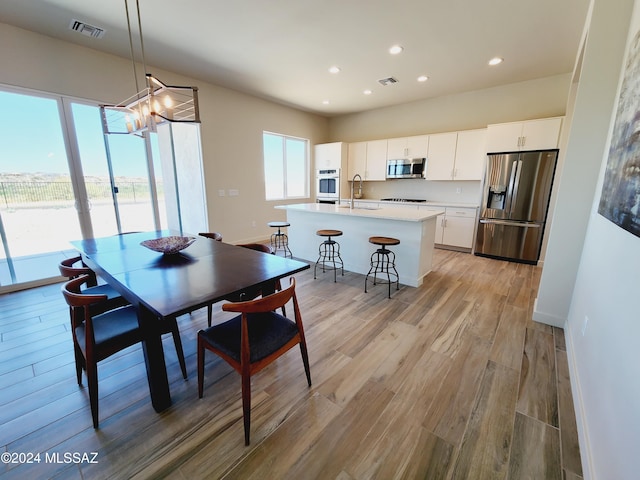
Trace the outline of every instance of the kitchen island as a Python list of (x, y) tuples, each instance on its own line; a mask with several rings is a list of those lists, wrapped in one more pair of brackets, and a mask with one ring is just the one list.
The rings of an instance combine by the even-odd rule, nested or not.
[(286, 210), (287, 220), (291, 225), (288, 229), (289, 245), (295, 257), (315, 263), (318, 257), (318, 247), (323, 239), (315, 234), (318, 229), (334, 229), (343, 231), (343, 236), (334, 238), (340, 245), (340, 252), (346, 270), (366, 275), (370, 267), (370, 257), (377, 247), (367, 241), (372, 236), (385, 236), (400, 239), (400, 244), (390, 248), (396, 255), (396, 267), (402, 284), (414, 287), (421, 285), (424, 277), (431, 271), (437, 216), (444, 213), (444, 209), (403, 209), (379, 207), (360, 207), (352, 208), (344, 204), (337, 205), (313, 203), (282, 205), (274, 208)]

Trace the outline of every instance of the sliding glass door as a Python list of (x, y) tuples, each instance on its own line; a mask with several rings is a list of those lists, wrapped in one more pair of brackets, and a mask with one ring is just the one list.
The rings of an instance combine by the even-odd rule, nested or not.
[(35, 282), (58, 275), (57, 265), (60, 260), (74, 254), (68, 241), (110, 235), (127, 231), (148, 230), (162, 227), (165, 209), (158, 206), (158, 200), (162, 201), (162, 183), (155, 178), (152, 157), (155, 139), (126, 135), (105, 137), (102, 132), (99, 107), (56, 96), (8, 89), (0, 90), (0, 177), (0, 292), (11, 285)]

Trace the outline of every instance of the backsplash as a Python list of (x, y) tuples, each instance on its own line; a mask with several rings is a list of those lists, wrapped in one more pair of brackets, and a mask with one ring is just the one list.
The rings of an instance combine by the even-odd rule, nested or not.
[(373, 199), (388, 198), (386, 197), (425, 199), (431, 201), (437, 201), (457, 203), (465, 203), (478, 204), (481, 196), (481, 181), (429, 181), (421, 179), (400, 179), (396, 180), (389, 180), (382, 182), (363, 182), (363, 198)]

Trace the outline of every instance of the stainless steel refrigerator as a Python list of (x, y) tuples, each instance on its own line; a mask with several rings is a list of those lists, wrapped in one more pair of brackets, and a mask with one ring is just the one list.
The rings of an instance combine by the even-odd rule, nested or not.
[(536, 264), (539, 258), (557, 157), (557, 150), (488, 154), (475, 247), (475, 255), (509, 260), (524, 263)]

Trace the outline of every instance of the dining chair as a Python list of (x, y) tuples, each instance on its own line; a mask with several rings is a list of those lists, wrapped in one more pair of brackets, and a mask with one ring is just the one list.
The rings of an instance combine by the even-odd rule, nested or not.
[[(82, 293), (92, 295), (104, 295), (107, 297), (102, 301), (90, 305), (91, 313), (95, 315), (119, 307), (129, 305), (129, 302), (108, 284), (96, 285), (96, 274), (90, 268), (83, 264), (80, 256), (70, 258), (59, 262), (59, 268), (61, 275), (66, 277), (70, 280), (83, 276), (87, 276), (86, 284), (96, 286), (88, 286), (80, 291)], [(161, 328), (161, 334), (171, 333), (173, 337), (175, 347), (183, 378), (187, 379), (186, 363), (183, 348), (176, 318), (165, 321)], [(76, 349), (76, 368), (82, 364), (82, 358)], [(70, 307), (70, 318), (73, 325), (73, 307)]]
[(83, 293), (95, 295), (106, 295), (107, 297), (105, 301), (93, 306), (93, 313), (97, 313), (130, 304), (129, 302), (120, 295), (121, 294), (107, 284), (98, 284), (96, 275), (94, 271), (83, 263), (81, 255), (61, 260), (58, 266), (61, 275), (70, 280), (84, 275), (88, 276), (86, 283), (87, 286), (83, 289)]
[[(296, 345), (299, 344), (308, 384), (311, 388), (311, 381), (307, 348), (301, 316), (295, 290), (295, 279), (291, 278), (289, 287), (270, 295), (246, 302), (222, 304), (223, 311), (236, 312), (241, 314), (230, 320), (198, 332), (197, 349), (198, 391), (199, 398), (203, 398), (204, 376), (204, 350), (209, 350), (223, 359), (241, 375), (241, 381), (245, 445), (250, 445), (251, 376), (263, 369)], [(292, 320), (275, 311), (286, 304), (290, 299), (293, 303), (294, 319)]]
[(99, 423), (98, 408), (98, 385), (97, 364), (101, 361), (124, 349), (142, 341), (142, 336), (139, 328), (136, 309), (131, 305), (123, 306), (98, 314), (92, 311), (91, 306), (107, 300), (107, 296), (102, 294), (87, 294), (82, 292), (81, 286), (91, 278), (87, 275), (83, 275), (67, 282), (62, 288), (63, 295), (71, 310), (72, 320), (72, 334), (75, 351), (81, 355), (83, 362), (79, 363), (76, 359), (76, 370), (78, 385), (82, 385), (82, 368), (86, 371), (92, 417), (94, 428), (98, 428)]
[(222, 241), (222, 234), (215, 232), (202, 232), (198, 235), (208, 238), (218, 241)]
[[(236, 295), (225, 298), (226, 301), (232, 302), (236, 302), (252, 300), (261, 295), (261, 289), (248, 289), (240, 292)], [(270, 254), (276, 254), (269, 245), (257, 243), (249, 243), (247, 244), (238, 244), (237, 246), (250, 249), (252, 250)], [(212, 324), (213, 304), (209, 304), (207, 307), (208, 325), (210, 328)], [(275, 291), (279, 291), (282, 289), (280, 280), (278, 279), (275, 284)], [(282, 314), (286, 317), (286, 308), (283, 304), (282, 309)]]

